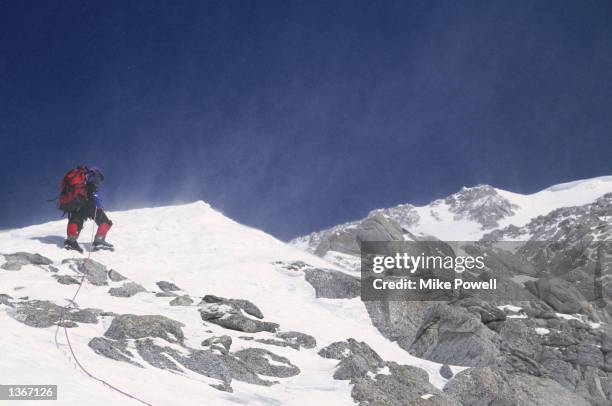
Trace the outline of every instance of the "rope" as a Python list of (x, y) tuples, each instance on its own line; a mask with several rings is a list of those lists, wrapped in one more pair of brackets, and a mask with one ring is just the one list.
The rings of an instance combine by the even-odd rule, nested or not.
[[(79, 285), (72, 299), (68, 304), (62, 308), (59, 322), (55, 334), (55, 343), (57, 348), (59, 349), (59, 344), (57, 339), (60, 326), (64, 328), (65, 337), (71, 354), (76, 364), (80, 369), (84, 373), (89, 377), (101, 383), (111, 389), (127, 397), (137, 401), (145, 405), (152, 406), (151, 404), (114, 386), (108, 382), (96, 376), (87, 370), (81, 363), (75, 353), (70, 341), (65, 321), (65, 313), (74, 303), (84, 283), (85, 274), (82, 274)], [(93, 227), (92, 225), (91, 240), (91, 245), (93, 245), (95, 224)], [(97, 206), (94, 212), (94, 223), (97, 216)], [(88, 252), (87, 259), (90, 259), (91, 255), (91, 247)]]

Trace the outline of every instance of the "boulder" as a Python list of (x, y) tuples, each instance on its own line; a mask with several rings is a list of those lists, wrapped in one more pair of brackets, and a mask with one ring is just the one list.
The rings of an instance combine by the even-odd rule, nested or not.
[(5, 257), (6, 262), (0, 266), (0, 269), (11, 271), (17, 271), (21, 270), (22, 266), (27, 265), (48, 265), (53, 264), (51, 260), (39, 254), (35, 254), (24, 252), (18, 252), (11, 254), (1, 254)]
[(61, 262), (70, 264), (72, 269), (81, 274), (85, 275), (86, 280), (93, 285), (98, 286), (108, 285), (108, 271), (105, 266), (93, 260), (87, 258), (85, 259), (66, 259)]
[(171, 282), (163, 281), (159, 281), (155, 284), (164, 292), (169, 292), (181, 290), (178, 286)]
[(111, 296), (128, 298), (133, 296), (137, 294), (137, 293), (146, 292), (146, 289), (140, 285), (134, 282), (124, 282), (122, 286), (114, 288), (110, 288), (108, 292)]
[(190, 298), (189, 295), (183, 295), (175, 298), (169, 302), (170, 306), (188, 306), (193, 304), (194, 303), (193, 299)]
[(358, 297), (361, 291), (360, 283), (359, 279), (340, 271), (324, 269), (313, 268), (304, 270), (305, 279), (315, 290), (315, 294), (317, 298), (343, 299), (348, 298), (348, 299)]
[(183, 324), (179, 322), (160, 315), (142, 315), (124, 314), (114, 318), (110, 326), (105, 333), (104, 336), (111, 339), (120, 340), (129, 338), (136, 339), (151, 337), (158, 337), (170, 342), (175, 342), (182, 343), (184, 339), (184, 335), (182, 330)]
[(448, 364), (445, 364), (441, 366), (439, 372), (442, 377), (446, 379), (450, 379), (453, 377), (453, 373), (451, 369)]
[(122, 275), (118, 272), (112, 269), (108, 271), (108, 276), (110, 280), (114, 282), (118, 282), (126, 280), (127, 278)]
[(274, 323), (261, 321), (256, 319), (250, 318), (244, 315), (241, 308), (235, 302), (227, 301), (212, 302), (203, 301), (199, 306), (199, 310), (202, 320), (213, 323), (225, 328), (251, 333), (262, 332), (260, 331), (276, 332), (279, 326), (278, 324)]

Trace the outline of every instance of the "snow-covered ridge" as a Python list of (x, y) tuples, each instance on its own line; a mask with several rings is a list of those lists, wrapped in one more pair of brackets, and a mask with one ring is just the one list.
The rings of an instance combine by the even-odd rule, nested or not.
[[(524, 195), (485, 185), (463, 188), (458, 192), (444, 199), (439, 199), (423, 206), (415, 206), (408, 204), (403, 204), (389, 208), (373, 210), (365, 218), (369, 218), (377, 214), (384, 214), (397, 222), (406, 230), (416, 235), (431, 236), (448, 241), (467, 241), (478, 240), (491, 231), (504, 228), (512, 225), (521, 227), (537, 216), (544, 215), (558, 208), (576, 206), (587, 204), (607, 193), (612, 192), (612, 175), (559, 184), (529, 195)], [(290, 244), (313, 253), (323, 239), (357, 226), (362, 220), (357, 220), (293, 239)]]

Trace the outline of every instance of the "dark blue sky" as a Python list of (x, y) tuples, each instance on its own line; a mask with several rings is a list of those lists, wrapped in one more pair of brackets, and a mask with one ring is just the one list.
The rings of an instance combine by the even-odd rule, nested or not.
[(107, 208), (113, 210), (203, 199), (236, 220), (287, 238), (363, 216), (371, 209), (405, 202), (424, 203), (452, 193), (464, 185), (487, 183), (518, 192), (533, 192), (554, 183), (612, 173), (612, 4), (608, 1), (283, 1), (0, 1), (0, 229), (56, 218), (59, 212), (45, 201), (56, 193), (58, 180), (68, 168), (80, 162), (104, 168), (107, 178), (103, 190)]

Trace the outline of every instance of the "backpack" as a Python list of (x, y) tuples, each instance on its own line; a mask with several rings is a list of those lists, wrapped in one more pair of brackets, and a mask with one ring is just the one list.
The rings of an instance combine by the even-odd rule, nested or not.
[(88, 200), (88, 192), (86, 188), (87, 180), (87, 174), (88, 170), (86, 166), (81, 165), (67, 172), (60, 183), (59, 209), (65, 212), (72, 212), (77, 211), (83, 207)]

